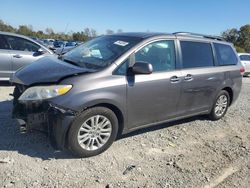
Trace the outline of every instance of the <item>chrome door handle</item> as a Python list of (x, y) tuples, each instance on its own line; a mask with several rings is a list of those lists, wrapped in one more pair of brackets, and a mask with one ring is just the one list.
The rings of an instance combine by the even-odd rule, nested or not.
[(172, 76), (170, 79), (171, 84), (172, 83), (175, 83), (180, 81), (180, 78), (176, 76)]
[(187, 74), (184, 78), (185, 81), (189, 81), (193, 80), (193, 76), (191, 74)]
[(12, 56), (15, 58), (22, 58), (22, 56), (18, 54)]

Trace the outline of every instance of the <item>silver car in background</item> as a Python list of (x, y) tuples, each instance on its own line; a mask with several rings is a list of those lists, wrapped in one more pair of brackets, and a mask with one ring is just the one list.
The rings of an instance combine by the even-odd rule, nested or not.
[(78, 44), (75, 42), (67, 42), (65, 45), (60, 47), (61, 48), (57, 48), (56, 47), (55, 52), (57, 55), (62, 55), (76, 47)]
[(45, 56), (53, 56), (53, 52), (47, 48), (35, 41), (28, 37), (21, 35), (5, 32), (0, 32), (0, 81), (8, 81), (13, 73), (20, 68), (29, 64)]

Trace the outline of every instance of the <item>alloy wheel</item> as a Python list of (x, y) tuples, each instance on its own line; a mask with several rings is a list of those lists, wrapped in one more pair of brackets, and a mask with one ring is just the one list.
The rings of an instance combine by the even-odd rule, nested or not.
[(81, 126), (78, 132), (78, 142), (81, 147), (86, 150), (90, 150), (93, 151), (98, 149), (102, 147), (109, 139), (111, 135), (112, 131), (112, 126), (110, 120), (106, 117), (102, 115), (96, 115), (87, 119)]

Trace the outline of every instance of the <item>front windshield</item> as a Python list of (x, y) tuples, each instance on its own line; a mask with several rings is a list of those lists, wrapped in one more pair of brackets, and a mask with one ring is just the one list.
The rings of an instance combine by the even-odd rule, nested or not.
[(136, 37), (116, 36), (103, 36), (96, 38), (85, 43), (79, 46), (68, 52), (62, 56), (62, 60), (63, 60), (70, 63), (76, 64), (76, 65), (90, 69), (101, 69), (106, 67), (112, 63), (119, 57), (128, 50), (136, 44), (141, 41), (141, 39)]

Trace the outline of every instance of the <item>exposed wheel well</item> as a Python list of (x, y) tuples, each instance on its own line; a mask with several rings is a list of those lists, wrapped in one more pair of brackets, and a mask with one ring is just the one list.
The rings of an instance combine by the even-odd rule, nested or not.
[(226, 87), (221, 90), (223, 90), (227, 91), (230, 97), (230, 104), (229, 104), (230, 106), (233, 100), (233, 91), (230, 87)]
[[(119, 108), (111, 104), (105, 103), (102, 103), (92, 106), (87, 107), (89, 108), (84, 109), (84, 110), (95, 107), (104, 107), (108, 108), (114, 112), (118, 120), (119, 126), (118, 130), (118, 134), (117, 137), (121, 135), (124, 128), (124, 118), (122, 113)], [(68, 138), (67, 140), (69, 131), (70, 128), (69, 127), (65, 135), (65, 140), (66, 138), (64, 145), (64, 146), (68, 147)]]

